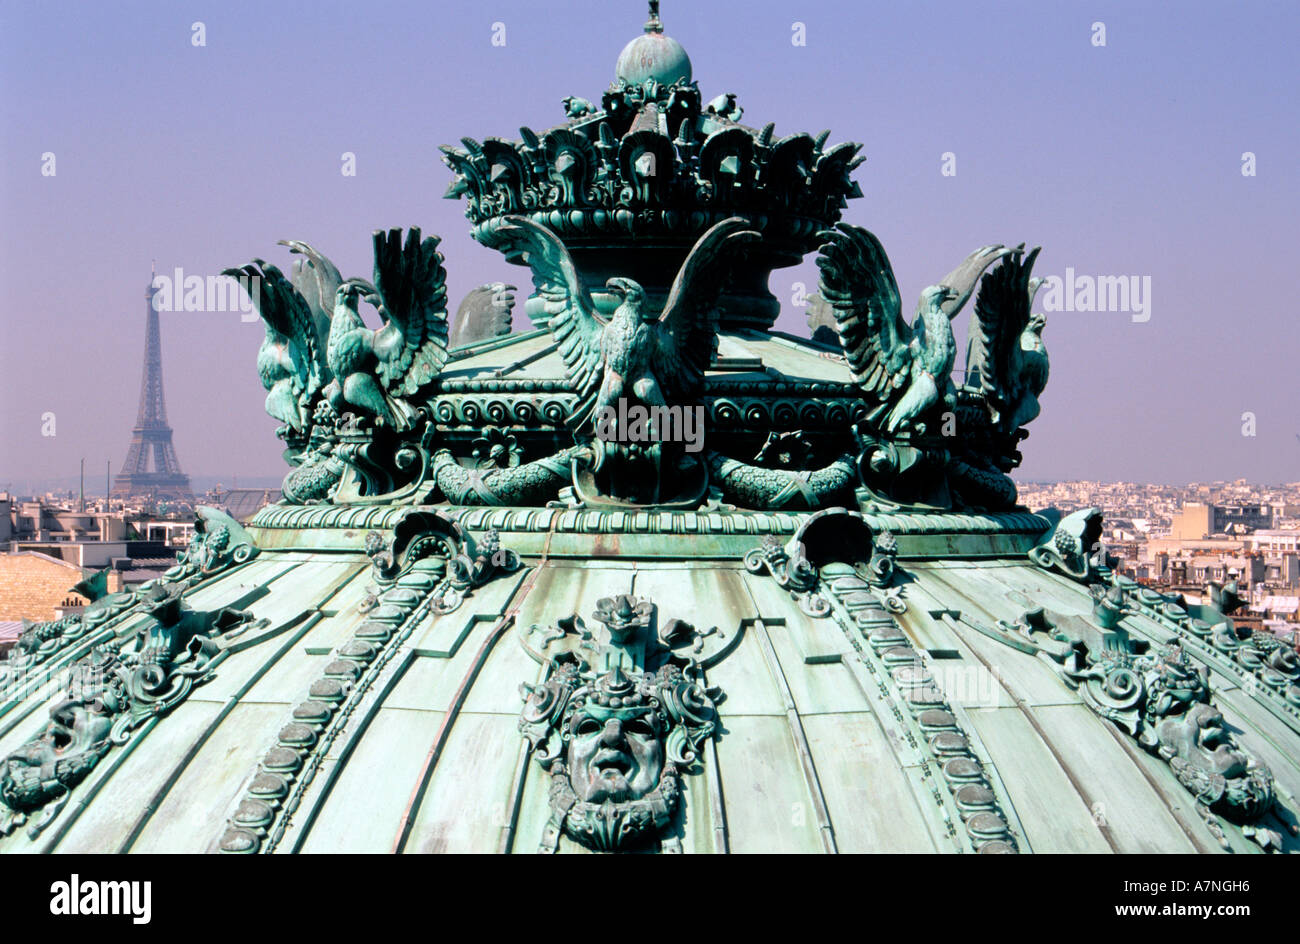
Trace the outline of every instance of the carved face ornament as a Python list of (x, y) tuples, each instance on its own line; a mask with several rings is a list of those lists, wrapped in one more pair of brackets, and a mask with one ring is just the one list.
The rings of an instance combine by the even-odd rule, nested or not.
[(573, 712), (567, 724), (566, 737), (568, 744), (566, 759), (571, 784), (578, 799), (589, 803), (622, 802), (642, 798), (655, 789), (663, 772), (665, 723), (656, 710), (621, 672), (616, 670), (616, 677), (606, 676), (599, 681), (591, 699)]
[(6, 805), (15, 810), (31, 810), (62, 794), (94, 764), (107, 747), (117, 703), (111, 692), (100, 692), (101, 697), (82, 697), (67, 699), (51, 709), (50, 718), (41, 734), (8, 757), (0, 782), (0, 792)]
[(1188, 761), (1195, 761), (1197, 767), (1230, 778), (1243, 776), (1248, 770), (1248, 759), (1229, 740), (1223, 724), (1223, 716), (1217, 708), (1204, 703), (1195, 705), (1183, 715), (1168, 719), (1160, 724), (1158, 731), (1162, 753)]
[(114, 714), (114, 709), (99, 698), (91, 700), (75, 699), (65, 701), (51, 710), (51, 719), (46, 730), (46, 737), (40, 742), (43, 746), (41, 752), (46, 760), (75, 755), (93, 748), (108, 737)]
[[(553, 662), (551, 675), (543, 685), (524, 687), (525, 703), (519, 728), (533, 745), (536, 759), (552, 775), (551, 801), (554, 836), (562, 831), (583, 844), (603, 851), (627, 848), (659, 833), (670, 821), (679, 799), (681, 774), (695, 758), (695, 748), (713, 732), (714, 705), (710, 696), (676, 666), (665, 665), (658, 671), (625, 673), (619, 665), (597, 676), (582, 661), (562, 657)], [(635, 610), (622, 613), (624, 622), (634, 621)], [(610, 615), (618, 613), (617, 600)]]

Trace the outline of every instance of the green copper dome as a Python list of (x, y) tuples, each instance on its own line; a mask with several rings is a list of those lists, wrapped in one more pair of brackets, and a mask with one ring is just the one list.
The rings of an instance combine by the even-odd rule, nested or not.
[(645, 26), (644, 34), (634, 39), (625, 46), (618, 59), (616, 67), (616, 78), (637, 86), (652, 79), (666, 86), (679, 82), (690, 83), (692, 76), (691, 62), (684, 48), (675, 40), (665, 35), (656, 11), (652, 10), (651, 17)]

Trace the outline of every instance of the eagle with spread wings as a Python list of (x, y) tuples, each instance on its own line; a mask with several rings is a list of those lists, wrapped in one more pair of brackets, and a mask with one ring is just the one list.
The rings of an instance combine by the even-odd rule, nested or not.
[[(446, 275), (436, 237), (422, 237), (419, 227), (411, 227), (403, 243), (401, 228), (374, 231), (374, 282), (349, 278), (338, 285), (326, 348), (326, 359), (334, 378), (323, 392), (340, 413), (351, 407), (400, 432), (411, 427), (417, 411), (410, 401), (437, 376), (447, 361), (448, 335)], [(359, 301), (363, 299), (377, 309), (383, 326), (373, 330), (367, 327), (359, 314)]]
[(331, 376), (325, 357), (325, 339), (328, 333), (329, 313), (341, 278), (336, 266), (306, 243), (295, 241), (280, 241), (303, 258), (294, 263), (291, 280), (276, 266), (257, 258), (247, 265), (223, 270), (224, 275), (248, 279), (253, 306), (265, 324), (265, 336), (257, 356), (258, 373), (267, 392), (266, 409), (269, 415), (285, 424), (283, 432), (302, 437), (309, 431), (314, 401)]
[(992, 422), (1005, 432), (1012, 433), (1038, 416), (1040, 409), (1038, 398), (1046, 387), (1049, 371), (1049, 362), (1042, 334), (1047, 319), (1040, 313), (1031, 313), (1033, 300), (1043, 280), (1031, 277), (1033, 265), (1040, 251), (1037, 247), (1024, 255), (1022, 244), (1011, 258), (984, 276), (971, 318), (967, 358), (967, 385), (984, 394)]
[[(258, 372), (267, 391), (266, 410), (297, 440), (309, 434), (316, 405), (324, 397), (339, 414), (350, 411), (369, 416), (399, 432), (410, 427), (417, 413), (412, 401), (439, 373), (448, 359), (448, 326), (446, 306), (446, 275), (436, 237), (422, 237), (419, 228), (410, 228), (403, 242), (401, 228), (374, 232), (374, 281), (343, 279), (332, 262), (303, 241), (280, 241), (301, 258), (294, 264), (291, 281), (279, 268), (258, 258), (248, 265), (224, 270), (223, 275), (248, 278), (253, 305), (264, 322), (266, 334), (258, 355)], [(367, 327), (359, 314), (359, 302), (363, 299), (375, 307), (383, 324), (375, 330)]]
[(692, 401), (702, 392), (704, 374), (716, 349), (718, 302), (729, 272), (729, 256), (737, 247), (760, 238), (745, 219), (736, 216), (717, 223), (700, 237), (679, 269), (661, 313), (648, 304), (645, 289), (632, 279), (613, 277), (605, 285), (621, 302), (607, 321), (599, 316), (564, 243), (546, 226), (521, 216), (506, 216), (494, 227), (492, 245), (529, 264), (552, 333), (578, 397), (568, 422), (576, 430), (616, 408), (619, 398), (634, 399), (647, 407), (666, 406), (669, 401)]
[(956, 392), (951, 379), (957, 345), (950, 322), (968, 301), (981, 274), (996, 261), (1017, 251), (1000, 245), (984, 246), (971, 254), (941, 282), (923, 289), (911, 327), (903, 320), (898, 286), (889, 260), (878, 238), (864, 228), (842, 222), (836, 229), (822, 234), (824, 240), (817, 263), (821, 271), (819, 292), (832, 309), (841, 345), (857, 386), (879, 404), (867, 415), (867, 422), (892, 433), (908, 428), (924, 434), (926, 413), (941, 402), (953, 407)]

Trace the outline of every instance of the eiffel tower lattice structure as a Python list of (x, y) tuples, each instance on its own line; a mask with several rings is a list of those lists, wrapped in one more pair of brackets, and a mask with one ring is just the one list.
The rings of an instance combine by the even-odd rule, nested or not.
[(144, 361), (138, 415), (132, 434), (125, 463), (115, 478), (111, 493), (112, 498), (148, 497), (156, 500), (195, 502), (188, 477), (182, 472), (172, 444), (172, 430), (167, 421), (163, 389), (162, 362), (159, 315), (153, 302), (157, 290), (152, 279), (146, 293), (147, 309)]

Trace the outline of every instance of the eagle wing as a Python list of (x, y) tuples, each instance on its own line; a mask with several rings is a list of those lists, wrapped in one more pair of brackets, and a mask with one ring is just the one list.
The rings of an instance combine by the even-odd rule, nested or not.
[(967, 364), (967, 386), (980, 390), (996, 407), (1014, 401), (1019, 394), (1021, 379), (1016, 375), (1013, 362), (1014, 352), (1029, 321), (1033, 295), (1038, 286), (1033, 284), (1031, 278), (1032, 267), (1040, 250), (1036, 247), (1025, 256), (1019, 247), (998, 266), (983, 276), (971, 318)]
[(516, 287), (499, 281), (477, 287), (467, 294), (460, 304), (452, 327), (451, 344), (453, 348), (467, 345), (487, 339), (510, 334)]
[(819, 294), (831, 306), (839, 339), (855, 381), (862, 390), (881, 401), (887, 400), (908, 378), (911, 362), (909, 347), (910, 331), (903, 321), (897, 283), (887, 256), (877, 237), (862, 227), (840, 222), (836, 229), (821, 234), (824, 241), (817, 262), (820, 269)]
[(594, 405), (603, 375), (601, 341), (604, 325), (595, 312), (592, 300), (582, 283), (572, 259), (564, 245), (549, 228), (532, 220), (518, 216), (506, 216), (491, 230), (488, 240), (491, 246), (504, 252), (511, 261), (522, 257), (532, 271), (534, 285), (543, 303), (543, 313), (548, 316), (547, 325), (556, 342), (570, 380), (579, 395), (571, 416), (576, 422)]
[(1001, 244), (993, 244), (976, 250), (966, 257), (960, 265), (946, 276), (940, 284), (950, 289), (954, 294), (939, 305), (940, 309), (950, 320), (956, 317), (969, 299), (984, 271), (996, 261), (1024, 250), (1023, 244), (1013, 249), (1008, 248)]
[[(324, 345), (308, 302), (277, 266), (257, 259), (248, 265), (222, 270), (224, 276), (248, 278), (253, 306), (263, 321), (266, 329), (266, 344), (283, 349), (287, 362), (286, 376), (290, 379), (292, 391), (296, 397), (310, 399), (329, 381), (329, 374), (324, 355)], [(264, 385), (269, 389), (274, 382), (264, 378)]]
[(411, 227), (403, 244), (401, 228), (375, 232), (373, 236), (375, 257), (374, 280), (379, 312), (385, 324), (375, 332), (374, 349), (378, 362), (376, 372), (388, 393), (399, 398), (411, 397), (438, 376), (447, 359), (448, 339), (446, 275), (436, 237), (422, 237), (419, 227)]
[(697, 396), (717, 345), (717, 324), (720, 297), (731, 270), (729, 255), (740, 246), (759, 240), (761, 234), (748, 228), (750, 223), (742, 217), (732, 217), (716, 224), (702, 235), (691, 250), (677, 273), (659, 322), (659, 354), (655, 366), (655, 373), (669, 399), (679, 398), (690, 399)]
[(307, 243), (296, 240), (283, 240), (278, 244), (286, 246), (295, 254), (304, 257), (294, 262), (291, 279), (294, 286), (307, 302), (317, 326), (319, 338), (328, 338), (329, 326), (338, 288), (342, 280), (340, 273), (330, 260)]

